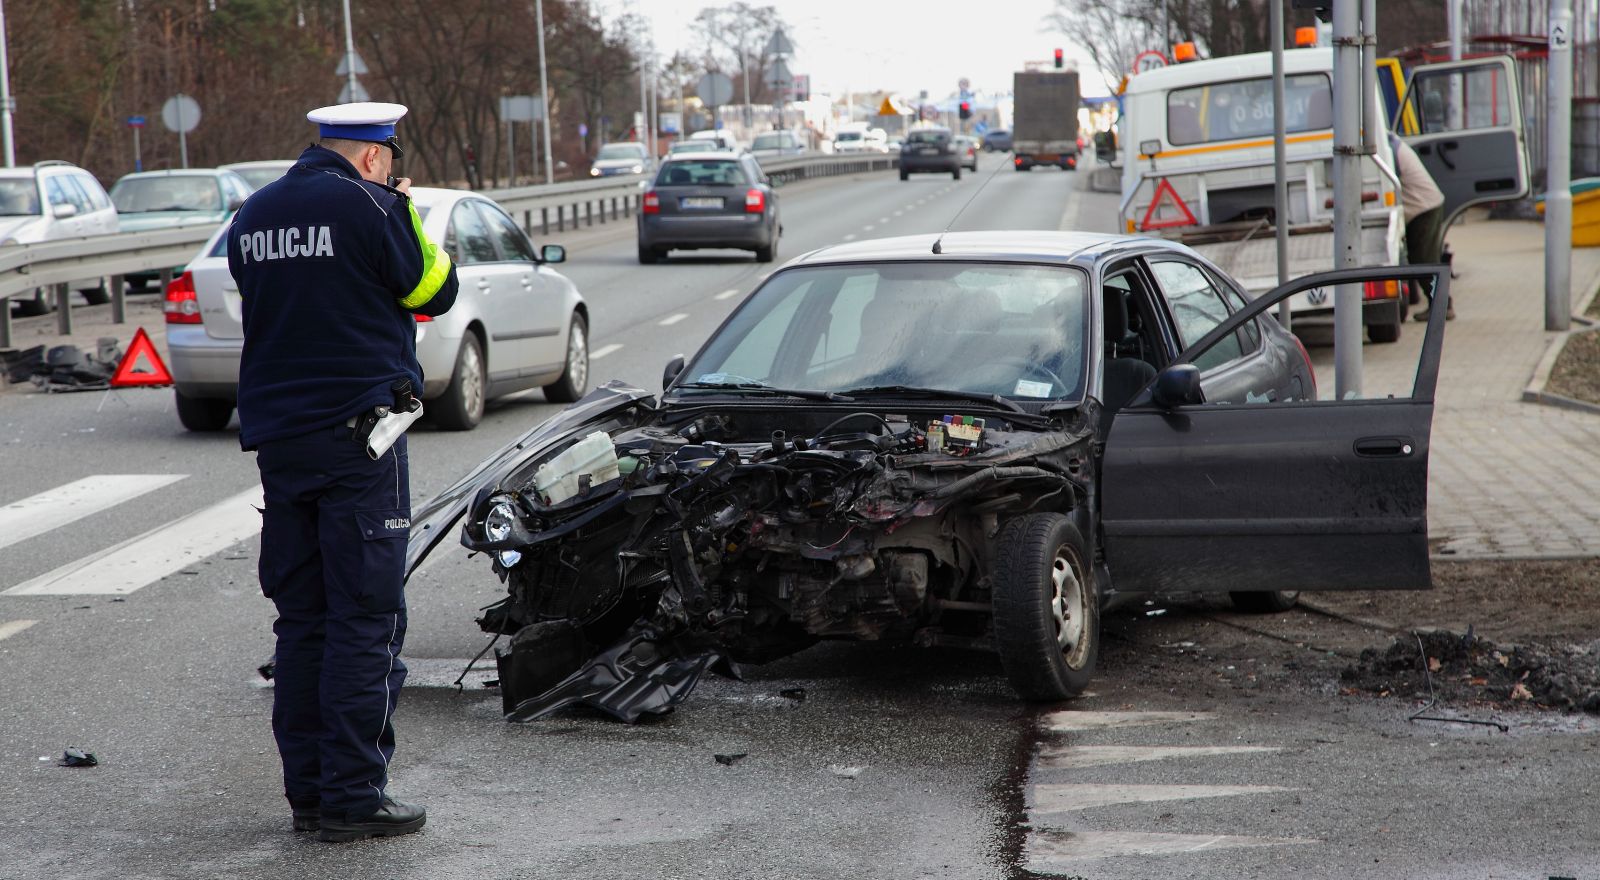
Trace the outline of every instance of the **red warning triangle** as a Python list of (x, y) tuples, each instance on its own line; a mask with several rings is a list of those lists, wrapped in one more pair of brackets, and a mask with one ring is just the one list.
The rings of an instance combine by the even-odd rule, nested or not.
[[(110, 387), (164, 386), (173, 384), (172, 376), (160, 358), (156, 349), (143, 328), (138, 328), (129, 349), (119, 364), (117, 370), (110, 380)], [(146, 369), (135, 369), (141, 356), (146, 360)]]
[[(1156, 187), (1154, 195), (1140, 226), (1141, 231), (1194, 225), (1198, 222), (1185, 203), (1178, 195), (1167, 178), (1163, 178)], [(1153, 220), (1154, 216), (1166, 197), (1171, 199), (1173, 205), (1180, 212), (1181, 216), (1163, 220)]]

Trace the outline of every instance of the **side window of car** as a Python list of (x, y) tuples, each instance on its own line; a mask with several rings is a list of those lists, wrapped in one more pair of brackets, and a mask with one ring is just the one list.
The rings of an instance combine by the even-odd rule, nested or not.
[(61, 177), (53, 176), (46, 179), (45, 188), (49, 204), (53, 207), (72, 203)]
[(447, 236), (447, 244), (453, 235), (454, 257), (460, 265), (498, 261), (499, 257), (489, 231), (479, 214), (468, 201), (458, 202), (451, 215), (451, 236)]
[[(1169, 260), (1151, 260), (1150, 266), (1162, 290), (1171, 311), (1184, 347), (1192, 345), (1228, 318), (1230, 313), (1221, 296), (1204, 272), (1193, 264)], [(1242, 357), (1244, 353), (1235, 334), (1233, 338), (1222, 340), (1195, 359), (1195, 365), (1205, 372)]]
[(111, 201), (99, 183), (87, 174), (74, 174), (73, 177), (85, 194), (93, 210), (103, 210), (111, 208)]
[(87, 194), (79, 184), (75, 175), (62, 175), (59, 179), (70, 203), (74, 205), (79, 215), (86, 215), (94, 210), (93, 204)]
[(502, 259), (509, 261), (528, 262), (537, 262), (532, 244), (523, 233), (505, 213), (498, 208), (485, 202), (473, 200), (474, 205), (482, 215), (491, 235), (498, 244)]
[[(1238, 312), (1246, 306), (1247, 301), (1239, 290), (1226, 279), (1212, 274), (1213, 283), (1223, 294), (1232, 312)], [(1261, 342), (1261, 330), (1257, 322), (1253, 320), (1244, 324), (1240, 330), (1244, 337), (1242, 344), (1246, 353), (1252, 353), (1259, 350)]]

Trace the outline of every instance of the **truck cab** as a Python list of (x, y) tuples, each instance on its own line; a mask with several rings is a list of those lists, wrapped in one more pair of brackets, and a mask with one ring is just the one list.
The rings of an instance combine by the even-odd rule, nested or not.
[[(1122, 194), (1118, 232), (1158, 235), (1188, 243), (1256, 295), (1277, 285), (1273, 143), (1274, 113), (1270, 53), (1252, 53), (1165, 67), (1134, 76), (1125, 94), (1121, 136)], [(1390, 114), (1376, 91), (1364, 101), (1365, 125), (1387, 132), (1391, 115), (1401, 122), (1400, 136), (1412, 145), (1444, 194), (1446, 224), (1470, 204), (1526, 196), (1529, 181), (1514, 74), (1509, 57), (1417, 67), (1396, 111)], [(1308, 47), (1284, 52), (1290, 277), (1333, 269), (1333, 50)], [(1401, 186), (1388, 137), (1378, 137), (1374, 153), (1362, 156), (1361, 265), (1370, 266), (1405, 263)], [(1406, 292), (1391, 284), (1367, 286), (1362, 317), (1373, 342), (1397, 341), (1409, 308)], [(1333, 320), (1333, 291), (1316, 288), (1297, 295), (1291, 306), (1296, 322), (1319, 323)]]

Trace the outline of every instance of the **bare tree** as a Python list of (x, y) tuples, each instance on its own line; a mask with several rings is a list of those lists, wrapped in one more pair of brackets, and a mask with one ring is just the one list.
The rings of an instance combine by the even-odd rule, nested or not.
[(1138, 53), (1152, 46), (1158, 37), (1156, 32), (1140, 13), (1139, 0), (1100, 0), (1096, 2), (1082, 2), (1078, 0), (1056, 0), (1056, 7), (1045, 19), (1046, 30), (1060, 33), (1087, 52), (1110, 90), (1115, 91), (1121, 78), (1129, 72)]
[(737, 71), (735, 82), (736, 95), (742, 95), (745, 79), (748, 83), (752, 101), (769, 101), (763, 73), (774, 60), (765, 53), (766, 43), (773, 32), (785, 24), (774, 6), (757, 6), (741, 0), (726, 5), (702, 8), (696, 17), (693, 25), (703, 54), (704, 69), (719, 71)]

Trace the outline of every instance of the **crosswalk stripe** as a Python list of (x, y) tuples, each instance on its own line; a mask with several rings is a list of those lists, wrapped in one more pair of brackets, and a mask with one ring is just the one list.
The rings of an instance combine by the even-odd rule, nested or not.
[(0, 642), (23, 631), (36, 624), (37, 620), (21, 619), (0, 623)]
[(1134, 855), (1166, 855), (1239, 848), (1313, 844), (1321, 841), (1313, 839), (1113, 831), (1046, 831), (1030, 833), (1028, 841), (1028, 868), (1039, 873), (1054, 873), (1059, 866), (1071, 864), (1075, 861)]
[(262, 489), (258, 486), (182, 518), (156, 528), (107, 549), (75, 561), (0, 593), (4, 595), (35, 595), (128, 594), (260, 532), (261, 524)]
[(1034, 805), (1029, 818), (1036, 827), (1050, 824), (1041, 820), (1041, 814), (1058, 813), (1121, 804), (1236, 796), (1282, 792), (1295, 789), (1271, 786), (1233, 785), (1210, 786), (1202, 785), (1061, 783), (1057, 784), (1036, 784), (1031, 787)]
[(82, 519), (183, 479), (187, 474), (106, 474), (89, 476), (0, 507), (0, 549)]
[(1228, 756), (1232, 755), (1277, 752), (1280, 748), (1251, 746), (1193, 746), (1130, 746), (1111, 745), (1097, 746), (1041, 747), (1038, 758), (1038, 766), (1042, 769), (1074, 769), (1098, 766), (1145, 762), (1191, 757)]
[(1045, 730), (1052, 732), (1087, 731), (1145, 725), (1175, 723), (1186, 723), (1209, 720), (1215, 716), (1212, 712), (1137, 711), (1101, 711), (1063, 710), (1048, 714), (1042, 719)]

